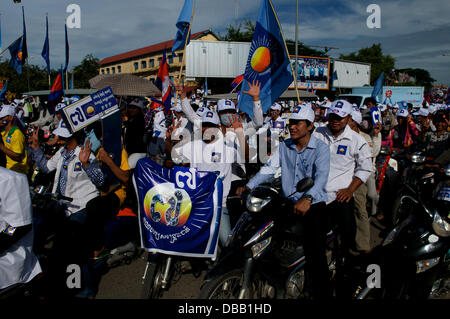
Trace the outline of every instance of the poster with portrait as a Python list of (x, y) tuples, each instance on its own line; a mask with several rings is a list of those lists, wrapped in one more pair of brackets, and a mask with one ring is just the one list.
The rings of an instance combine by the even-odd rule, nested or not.
[[(319, 89), (328, 90), (329, 86), (330, 58), (318, 57), (298, 56), (297, 61), (297, 88), (311, 91)], [(296, 61), (295, 56), (290, 56), (291, 65), (295, 75), (295, 69)], [(288, 87), (291, 89), (295, 88), (295, 81)]]

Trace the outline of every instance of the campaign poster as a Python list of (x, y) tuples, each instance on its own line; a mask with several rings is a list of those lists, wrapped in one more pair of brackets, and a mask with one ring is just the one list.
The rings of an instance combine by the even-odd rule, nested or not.
[[(318, 89), (329, 90), (329, 81), (330, 59), (322, 57), (318, 57), (298, 56), (297, 61), (297, 87), (300, 89), (309, 90), (313, 91)], [(295, 75), (295, 56), (290, 56), (291, 65)], [(295, 88), (295, 81), (288, 87), (291, 88)]]

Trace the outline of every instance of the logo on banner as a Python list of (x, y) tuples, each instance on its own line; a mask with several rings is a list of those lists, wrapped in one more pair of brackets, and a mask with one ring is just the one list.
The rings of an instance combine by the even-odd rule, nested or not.
[(173, 227), (180, 227), (185, 224), (190, 215), (192, 204), (190, 197), (184, 189), (175, 189), (173, 183), (163, 183), (155, 186), (146, 193), (144, 201), (144, 208), (146, 216), (154, 222)]

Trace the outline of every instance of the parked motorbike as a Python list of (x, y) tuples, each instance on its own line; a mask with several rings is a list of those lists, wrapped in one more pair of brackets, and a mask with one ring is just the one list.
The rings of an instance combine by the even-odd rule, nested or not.
[[(305, 256), (302, 241), (302, 225), (294, 221), (296, 217), (289, 213), (293, 209), (291, 201), (282, 195), (280, 179), (279, 178), (269, 183), (260, 185), (251, 192), (246, 199), (247, 212), (243, 213), (233, 230), (220, 259), (212, 269), (206, 274), (199, 298), (204, 299), (219, 299), (276, 298), (280, 299), (291, 298), (302, 298), (308, 296), (308, 289), (305, 279)], [(332, 230), (328, 235), (327, 257), (330, 271), (335, 275), (336, 263), (337, 237)], [(297, 185), (297, 192), (304, 192), (313, 186), (314, 182), (310, 177), (300, 181)]]
[(367, 262), (379, 265), (381, 270), (381, 288), (377, 289), (372, 285), (362, 285), (356, 288), (354, 297), (358, 299), (380, 298), (387, 299), (422, 299), (439, 296), (439, 291), (447, 285), (450, 272), (450, 217), (449, 213), (450, 191), (450, 168), (447, 166), (445, 173), (446, 179), (439, 183), (433, 192), (431, 197), (427, 194), (423, 195), (422, 188), (429, 186), (431, 175), (425, 176), (414, 184), (407, 184), (410, 189), (410, 194), (403, 194), (400, 200), (401, 204), (407, 206), (408, 215), (401, 220), (388, 234), (381, 245), (375, 248)]

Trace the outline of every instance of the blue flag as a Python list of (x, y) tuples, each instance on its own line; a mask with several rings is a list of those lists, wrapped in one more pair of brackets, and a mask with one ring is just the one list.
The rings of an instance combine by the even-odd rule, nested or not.
[(375, 83), (371, 96), (373, 98), (377, 100), (377, 98), (381, 93), (382, 95), (383, 86), (383, 82), (384, 72), (381, 72), (380, 76), (379, 77)]
[(67, 26), (65, 23), (65, 66), (63, 71), (66, 72), (69, 64), (69, 44), (68, 39)]
[(0, 16), (0, 48), (2, 47), (2, 43), (1, 28), (1, 14)]
[(23, 49), (22, 51), (23, 45), (23, 36), (21, 36), (9, 46), (9, 49), (11, 57), (9, 66), (15, 70), (18, 74), (22, 74), (23, 58), (22, 60), (23, 53)]
[[(241, 90), (246, 92), (249, 88), (249, 84), (256, 80), (261, 83), (261, 88), (260, 97), (264, 114), (270, 107), (289, 86), (294, 80), (288, 54), (285, 49), (284, 40), (273, 8), (271, 4), (270, 0), (262, 0), (262, 4), (259, 11), (259, 15), (251, 45)], [(253, 117), (253, 102), (251, 97), (246, 94), (242, 94), (239, 103), (239, 109)]]
[[(193, 9), (194, 4), (194, 0), (185, 0), (185, 2), (179, 17), (177, 21), (176, 26), (178, 30), (172, 47), (172, 55), (176, 57), (175, 51), (177, 50), (184, 49), (185, 45), (189, 44), (190, 38), (190, 34), (189, 30)], [(187, 39), (187, 44), (186, 42)]]
[(6, 100), (6, 96), (7, 90), (8, 82), (7, 80), (4, 84), (4, 85), (1, 91), (0, 92), (0, 102), (2, 102)]
[(46, 17), (46, 36), (43, 48), (41, 54), (45, 61), (46, 62), (48, 74), (50, 74), (50, 59), (49, 44), (48, 25), (48, 17)]
[(157, 252), (174, 255), (193, 257), (215, 257), (216, 253), (221, 211), (222, 191), (222, 180), (214, 172), (199, 172), (195, 168), (177, 167), (168, 170), (154, 162), (149, 158), (143, 158), (137, 162), (133, 179), (139, 205), (139, 219), (142, 247), (151, 252)]

